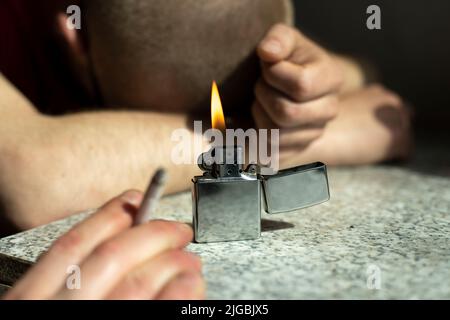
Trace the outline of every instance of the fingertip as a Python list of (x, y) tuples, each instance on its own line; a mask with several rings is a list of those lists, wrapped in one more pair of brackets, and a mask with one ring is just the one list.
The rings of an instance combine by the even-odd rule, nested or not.
[(266, 62), (275, 63), (288, 58), (292, 53), (296, 45), (296, 41), (298, 37), (298, 31), (284, 24), (275, 24), (267, 33), (263, 40), (260, 43), (257, 49), (258, 54), (261, 59)]
[(264, 40), (263, 40), (259, 46), (258, 47), (258, 54), (261, 59), (266, 62), (276, 62), (282, 59), (283, 48), (282, 44), (280, 40), (275, 38), (268, 38)]
[(189, 225), (185, 223), (177, 223), (176, 225), (179, 231), (186, 235), (186, 237), (190, 240), (188, 240), (189, 242), (192, 241), (194, 233), (192, 227)]
[(192, 227), (185, 223), (174, 221), (158, 220), (154, 220), (150, 222), (156, 229), (164, 230), (165, 235), (173, 240), (173, 248), (181, 248), (186, 246), (192, 241), (194, 237), (194, 233)]
[(187, 246), (193, 239), (193, 230), (188, 224), (180, 222), (174, 221), (160, 220), (152, 220), (143, 225), (153, 234), (157, 231), (159, 236), (171, 242), (171, 248), (182, 248)]

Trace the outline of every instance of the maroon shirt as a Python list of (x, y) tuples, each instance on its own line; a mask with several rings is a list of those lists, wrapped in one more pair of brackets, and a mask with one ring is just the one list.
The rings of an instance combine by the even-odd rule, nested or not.
[(83, 106), (89, 103), (83, 91), (71, 73), (57, 39), (56, 16), (58, 12), (65, 12), (68, 5), (77, 3), (78, 1), (71, 0), (69, 4), (65, 0), (48, 0), (44, 1), (26, 0), (0, 0), (0, 70), (7, 79), (14, 85), (42, 112), (52, 114), (59, 114), (64, 112), (69, 108)]

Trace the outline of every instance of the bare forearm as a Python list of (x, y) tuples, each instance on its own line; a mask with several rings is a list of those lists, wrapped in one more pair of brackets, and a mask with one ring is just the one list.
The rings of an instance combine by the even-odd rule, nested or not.
[[(191, 177), (199, 172), (195, 165), (175, 165), (171, 160), (172, 147), (176, 144), (170, 140), (173, 130), (187, 127), (187, 116), (139, 112), (100, 112), (98, 113), (82, 113), (55, 118), (35, 116), (22, 122), (18, 120), (8, 131), (11, 138), (2, 140), (2, 155), (0, 161), (0, 194), (8, 218), (21, 229), (45, 223), (87, 208), (95, 208), (115, 194), (131, 188), (144, 190), (152, 173), (160, 166), (166, 167), (171, 175), (165, 192), (171, 193), (187, 189), (189, 185)], [(12, 134), (13, 126), (17, 132)], [(192, 139), (194, 134), (189, 131)]]
[[(175, 142), (171, 142), (171, 135), (175, 129), (187, 128), (187, 116), (139, 112), (102, 112), (100, 113), (82, 113), (51, 120), (51, 129), (55, 134), (45, 144), (51, 149), (56, 149), (55, 153), (61, 155), (69, 161), (60, 170), (66, 169), (69, 175), (72, 174), (75, 181), (70, 183), (76, 188), (92, 191), (96, 194), (105, 194), (107, 199), (117, 192), (129, 188), (145, 189), (152, 172), (160, 166), (164, 166), (169, 170), (171, 178), (167, 187), (167, 192), (172, 193), (186, 189), (193, 173), (198, 173), (195, 165), (175, 165), (171, 160), (171, 155)], [(189, 131), (192, 139), (194, 133)]]
[(69, 159), (70, 168), (74, 175), (84, 172), (87, 180), (82, 184), (88, 184), (92, 179), (99, 185), (99, 179), (104, 179), (104, 185), (97, 187), (103, 190), (108, 190), (110, 185), (115, 189), (121, 190), (132, 187), (141, 189), (145, 188), (152, 173), (158, 166), (165, 166), (172, 174), (166, 191), (170, 193), (177, 192), (186, 188), (193, 172), (196, 173), (198, 169), (192, 165), (176, 165), (171, 160), (171, 154), (176, 142), (171, 141), (172, 132), (177, 129), (185, 129), (193, 140), (193, 132), (187, 129), (187, 116), (181, 115), (171, 115), (147, 112), (123, 112), (81, 113), (63, 117), (51, 119), (51, 129), (55, 135), (45, 143), (49, 148), (59, 149), (57, 153), (63, 155)]
[[(15, 206), (11, 211), (17, 213), (19, 219), (31, 221), (31, 226), (47, 222), (84, 209), (97, 207), (115, 194), (129, 188), (145, 189), (148, 179), (158, 166), (165, 166), (169, 171), (171, 178), (167, 188), (167, 192), (175, 192), (188, 188), (190, 177), (199, 172), (194, 165), (174, 165), (171, 161), (172, 143), (170, 139), (173, 129), (186, 127), (185, 117), (154, 114), (125, 112), (121, 113), (105, 112), (80, 114), (57, 118), (47, 118), (40, 122), (42, 131), (38, 134), (34, 133), (32, 139), (22, 140), (15, 165), (19, 172), (10, 175), (9, 181), (3, 181), (3, 185), (15, 189), (6, 191), (21, 195), (20, 202), (15, 201)], [(27, 222), (17, 221), (20, 225)], [(4, 176), (3, 180), (9, 179)]]

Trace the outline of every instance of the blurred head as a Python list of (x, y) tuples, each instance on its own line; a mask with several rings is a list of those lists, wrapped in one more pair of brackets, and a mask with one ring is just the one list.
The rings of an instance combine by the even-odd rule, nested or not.
[(254, 83), (258, 75), (259, 65), (253, 50), (266, 31), (276, 22), (290, 22), (291, 13), (289, 0), (99, 0), (86, 0), (82, 4), (83, 22), (83, 32), (90, 62), (105, 104), (109, 106), (144, 108), (170, 112), (199, 110), (209, 98), (211, 81), (215, 79), (222, 86), (224, 103), (237, 108), (251, 99)]

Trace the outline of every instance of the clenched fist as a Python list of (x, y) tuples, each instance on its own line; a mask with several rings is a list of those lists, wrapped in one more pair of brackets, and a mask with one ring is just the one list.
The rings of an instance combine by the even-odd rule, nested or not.
[(362, 82), (355, 66), (344, 59), (331, 54), (313, 42), (294, 28), (281, 24), (276, 24), (268, 33), (258, 46), (257, 51), (262, 67), (262, 77), (256, 85), (255, 92), (256, 100), (252, 109), (254, 119), (257, 127), (267, 129), (280, 128), (280, 147), (304, 147), (322, 135), (326, 124), (338, 115), (338, 94), (349, 86), (347, 71), (351, 69), (356, 76), (353, 76), (355, 83)]

